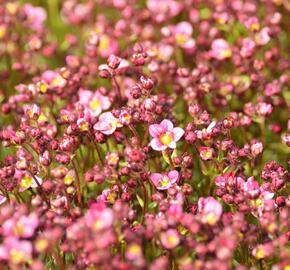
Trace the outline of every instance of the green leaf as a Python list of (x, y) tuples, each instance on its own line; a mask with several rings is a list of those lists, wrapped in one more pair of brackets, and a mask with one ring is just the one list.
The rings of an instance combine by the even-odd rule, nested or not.
[(142, 208), (144, 207), (144, 202), (142, 198), (137, 194), (136, 195), (137, 199), (139, 203)]

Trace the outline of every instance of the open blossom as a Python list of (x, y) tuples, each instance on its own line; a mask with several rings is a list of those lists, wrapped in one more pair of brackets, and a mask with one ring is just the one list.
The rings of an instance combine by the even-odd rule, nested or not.
[(256, 142), (252, 144), (251, 147), (251, 152), (254, 157), (258, 156), (261, 152), (262, 154), (263, 148), (263, 144), (260, 142)]
[(172, 149), (176, 148), (176, 142), (180, 140), (184, 133), (183, 129), (179, 127), (174, 127), (172, 122), (170, 120), (164, 119), (160, 124), (156, 124), (150, 125), (149, 130), (150, 135), (154, 138), (150, 142), (151, 147), (155, 150), (158, 151), (162, 151), (167, 149), (168, 147)]
[(148, 0), (147, 2), (147, 6), (150, 11), (154, 14), (153, 18), (158, 22), (162, 22), (169, 18), (176, 16), (181, 10), (182, 8), (182, 4), (176, 1), (172, 0)]
[(203, 146), (205, 147), (200, 147), (198, 148), (199, 154), (202, 160), (209, 160), (213, 159), (214, 155), (214, 149), (210, 148), (212, 147), (207, 147)]
[(175, 40), (176, 44), (182, 48), (189, 52), (192, 52), (195, 48), (195, 41), (192, 37), (192, 35), (193, 31), (192, 26), (190, 23), (183, 21), (174, 26), (172, 30)]
[(101, 56), (105, 58), (109, 57), (112, 54), (117, 54), (119, 49), (118, 48), (118, 44), (115, 39), (113, 39), (109, 36), (105, 34), (103, 34), (99, 36), (99, 44), (98, 49)]
[(106, 208), (105, 204), (101, 203), (96, 203), (92, 205), (91, 206), (89, 210), (86, 214), (85, 217), (85, 221), (88, 227), (91, 227), (93, 230), (98, 231), (111, 227), (113, 223), (114, 219), (113, 213), (112, 209), (108, 208)]
[(111, 103), (108, 97), (104, 96), (98, 91), (94, 92), (88, 90), (84, 90), (82, 89), (80, 90), (79, 91), (79, 101), (91, 115), (93, 117), (95, 117), (99, 115), (103, 110), (108, 110), (111, 105)]
[(32, 254), (32, 243), (29, 241), (24, 240), (20, 240), (14, 237), (6, 237), (2, 245), (0, 245), (0, 259), (9, 261), (13, 263), (15, 265), (28, 262), (31, 258)]
[(177, 230), (173, 229), (169, 229), (165, 232), (162, 232), (160, 236), (161, 244), (165, 247), (163, 248), (169, 249), (173, 249), (179, 245), (180, 241), (180, 236)]
[(114, 115), (110, 112), (104, 112), (106, 113), (102, 113), (99, 117), (99, 121), (94, 125), (94, 129), (106, 135), (110, 135), (114, 133), (116, 129), (123, 126), (120, 122), (118, 118), (114, 117)]
[(42, 179), (36, 176), (32, 177), (29, 173), (26, 173), (21, 179), (19, 185), (19, 191), (22, 192), (30, 188), (37, 188), (38, 186), (38, 184), (42, 184)]
[(171, 186), (177, 182), (179, 177), (179, 173), (175, 170), (173, 170), (165, 174), (156, 173), (152, 173), (150, 176), (150, 179), (155, 186), (158, 190), (166, 190), (170, 188)]
[(201, 197), (198, 202), (198, 211), (201, 215), (201, 221), (206, 224), (211, 225), (215, 225), (219, 220), (222, 214), (223, 210), (222, 205), (216, 200), (212, 197), (207, 197), (205, 198)]
[(26, 238), (32, 237), (35, 231), (39, 224), (39, 220), (36, 214), (34, 213), (29, 214), (31, 215), (26, 216), (14, 217), (5, 221), (2, 225), (3, 233), (3, 235), (8, 236), (14, 236)]
[(35, 7), (30, 4), (25, 4), (23, 8), (24, 12), (27, 17), (27, 22), (28, 20), (29, 25), (33, 30), (40, 31), (42, 30), (44, 21), (46, 20), (47, 16), (45, 9), (41, 7)]
[(232, 55), (232, 51), (229, 44), (223, 39), (215, 39), (212, 44), (210, 53), (211, 57), (212, 57), (218, 60), (222, 60), (228, 58), (230, 58)]

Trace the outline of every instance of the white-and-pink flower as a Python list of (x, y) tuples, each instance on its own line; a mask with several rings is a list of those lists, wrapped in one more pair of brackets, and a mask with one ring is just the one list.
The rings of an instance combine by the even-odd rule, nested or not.
[(214, 40), (211, 47), (210, 56), (218, 60), (222, 60), (228, 58), (230, 58), (232, 55), (232, 51), (230, 45), (223, 39), (218, 39)]
[(153, 138), (150, 143), (151, 147), (155, 150), (158, 151), (162, 151), (167, 149), (168, 148), (175, 149), (176, 147), (176, 142), (180, 140), (180, 138), (184, 135), (184, 131), (182, 128), (178, 127), (174, 127), (172, 122), (169, 120), (165, 119), (159, 124), (154, 124), (150, 125), (149, 130), (150, 134)]
[(100, 115), (99, 120), (94, 126), (94, 130), (99, 131), (104, 134), (106, 135), (110, 135), (114, 133), (116, 129), (123, 126), (120, 122), (118, 118), (117, 118), (110, 112), (105, 112)]
[(220, 219), (223, 212), (223, 210), (222, 206), (217, 200), (212, 197), (208, 197), (204, 198), (203, 197), (199, 199), (198, 204), (198, 211), (201, 215), (201, 219), (202, 223), (210, 225), (215, 225)]
[(103, 95), (98, 91), (94, 92), (88, 90), (80, 89), (78, 95), (79, 93), (79, 101), (85, 108), (90, 114), (93, 118), (99, 115), (104, 110), (108, 110), (111, 105), (109, 98)]
[(178, 171), (174, 170), (172, 170), (165, 174), (157, 173), (153, 173), (150, 175), (150, 179), (154, 185), (158, 190), (166, 190), (168, 189), (177, 182), (179, 178), (179, 174)]

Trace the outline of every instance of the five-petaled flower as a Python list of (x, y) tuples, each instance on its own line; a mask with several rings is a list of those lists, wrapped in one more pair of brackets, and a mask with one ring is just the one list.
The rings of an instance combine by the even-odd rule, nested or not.
[(150, 176), (150, 179), (155, 186), (158, 190), (166, 190), (170, 188), (171, 186), (177, 182), (179, 177), (179, 173), (175, 170), (172, 170), (165, 174), (156, 173), (152, 173)]
[(176, 148), (176, 142), (180, 140), (184, 133), (183, 129), (179, 127), (174, 127), (172, 122), (170, 120), (164, 119), (160, 124), (156, 124), (150, 125), (149, 130), (150, 134), (153, 138), (150, 143), (151, 146), (154, 150), (158, 151), (162, 151), (168, 149), (166, 148), (170, 148), (172, 149)]
[(94, 126), (94, 128), (96, 131), (100, 131), (102, 133), (106, 135), (110, 135), (114, 133), (116, 129), (123, 126), (120, 122), (118, 118), (114, 117), (114, 115), (110, 112), (105, 112), (100, 115), (99, 120)]

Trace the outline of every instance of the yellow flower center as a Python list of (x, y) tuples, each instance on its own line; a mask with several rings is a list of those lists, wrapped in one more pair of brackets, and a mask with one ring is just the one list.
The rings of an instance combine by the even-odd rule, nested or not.
[(68, 174), (67, 174), (64, 179), (64, 181), (65, 185), (69, 185), (72, 184), (72, 183), (74, 179), (72, 175)]
[(166, 133), (160, 136), (160, 141), (163, 143), (161, 144), (167, 145), (171, 143), (173, 139), (171, 134), (170, 132), (166, 132)]
[(222, 58), (228, 58), (232, 56), (232, 53), (230, 49), (224, 49), (226, 50), (222, 50), (221, 53)]
[(63, 81), (63, 78), (59, 75), (57, 75), (53, 80), (51, 84), (53, 85), (51, 86), (57, 87), (61, 85)]
[(42, 112), (39, 116), (37, 121), (39, 122), (37, 123), (44, 123), (48, 121), (48, 119)]
[(104, 221), (101, 219), (97, 219), (94, 224), (93, 228), (96, 230), (102, 229), (104, 224)]
[(165, 178), (164, 176), (160, 182), (161, 187), (165, 187), (169, 185), (170, 183), (170, 182), (169, 178), (165, 176)]
[(38, 88), (41, 93), (46, 93), (48, 88), (48, 87), (47, 83), (43, 82), (41, 82), (38, 84)]
[(178, 241), (177, 237), (173, 235), (169, 235), (167, 239), (169, 244), (171, 245), (175, 245)]
[(89, 126), (87, 122), (85, 121), (81, 122), (81, 124), (79, 126), (80, 130), (83, 131), (87, 131), (89, 128)]
[(43, 252), (48, 246), (48, 241), (45, 239), (38, 239), (35, 244), (35, 247), (38, 252)]
[(258, 259), (263, 259), (265, 257), (265, 253), (263, 249), (259, 248), (258, 248), (256, 252), (255, 257)]
[(25, 257), (25, 256), (24, 252), (20, 251), (16, 249), (12, 249), (10, 253), (11, 259), (14, 264), (18, 264), (24, 261)]
[(137, 255), (141, 253), (141, 249), (139, 245), (135, 244), (133, 244), (128, 248), (128, 252), (133, 255)]
[(119, 125), (119, 121), (117, 120), (115, 120), (111, 122), (111, 128), (113, 129), (118, 127)]
[(0, 39), (1, 39), (5, 36), (6, 32), (6, 27), (2, 25), (0, 25)]
[(89, 105), (91, 109), (95, 111), (97, 109), (101, 106), (101, 103), (99, 99), (95, 98), (94, 98), (90, 101)]
[(210, 225), (212, 225), (216, 224), (217, 220), (217, 216), (213, 213), (209, 213), (208, 215), (207, 213), (206, 219), (206, 223)]
[(188, 39), (187, 35), (182, 34), (178, 33), (180, 34), (176, 34), (175, 39), (176, 39), (176, 43), (179, 45), (181, 45), (185, 44)]
[(28, 175), (26, 175), (21, 179), (20, 186), (21, 188), (25, 188), (26, 189), (30, 187), (31, 187), (31, 186), (33, 182), (32, 178)]
[(100, 41), (99, 45), (99, 49), (102, 51), (107, 50), (109, 47), (109, 38), (107, 36), (103, 36)]
[(22, 222), (17, 222), (17, 223), (13, 230), (15, 234), (15, 235), (19, 235), (19, 236), (23, 234), (24, 232), (24, 226)]

